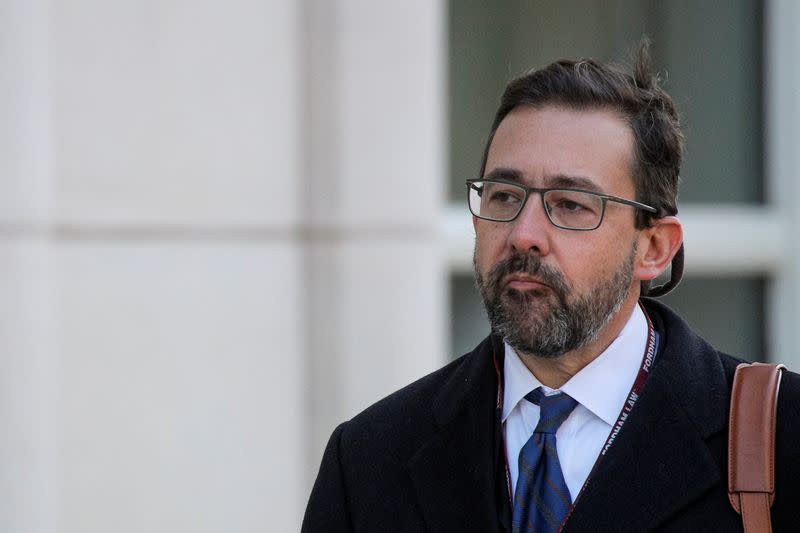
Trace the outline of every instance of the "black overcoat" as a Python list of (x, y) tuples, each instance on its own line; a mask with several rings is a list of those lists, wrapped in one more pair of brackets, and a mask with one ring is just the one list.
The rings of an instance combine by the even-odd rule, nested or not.
[[(329, 441), (305, 514), (302, 532), (508, 532), (510, 515), (499, 415), (496, 408), (497, 380), (492, 354), (502, 357), (502, 342), (491, 335), (470, 353), (384, 399), (337, 428)], [(644, 305), (661, 337), (659, 352), (643, 392), (612, 447), (591, 476), (564, 527), (563, 532), (742, 531), (740, 518), (729, 505), (726, 489), (728, 409), (732, 377), (739, 360), (715, 350), (663, 304), (643, 298)], [(800, 531), (800, 375), (784, 371), (779, 398), (776, 455), (776, 496), (772, 512), (774, 532)]]

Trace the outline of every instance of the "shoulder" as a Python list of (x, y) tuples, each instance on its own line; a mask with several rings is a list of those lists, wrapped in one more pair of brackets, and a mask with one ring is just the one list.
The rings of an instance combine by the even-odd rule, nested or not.
[(396, 439), (400, 437), (404, 440), (413, 435), (424, 434), (433, 423), (431, 406), (442, 387), (465, 361), (465, 355), (376, 402), (340, 426), (340, 439), (352, 449), (358, 449), (371, 442), (385, 442), (385, 437)]
[[(682, 361), (685, 364), (693, 358), (700, 356), (718, 361), (728, 383), (728, 389), (730, 389), (737, 366), (749, 360), (720, 351), (715, 348), (699, 335), (691, 329), (681, 317), (666, 305), (653, 299), (642, 298), (643, 303), (658, 330), (664, 333), (666, 342), (673, 351), (681, 351), (684, 355), (692, 357), (684, 357)], [(788, 369), (783, 371), (780, 392), (781, 397), (788, 399), (800, 400), (800, 375)]]
[[(655, 300), (644, 298), (642, 301), (657, 330), (663, 334), (664, 356), (662, 368), (668, 375), (665, 379), (669, 380), (674, 387), (684, 391), (692, 404), (687, 407), (694, 411), (710, 410), (711, 406), (698, 404), (696, 400), (700, 398), (720, 403), (726, 414), (730, 398), (730, 394), (736, 367), (747, 360), (719, 351), (706, 341), (689, 327), (684, 320), (667, 306)], [(778, 422), (779, 436), (783, 427), (792, 428), (792, 434), (800, 421), (800, 375), (790, 370), (784, 370), (782, 377), (779, 396), (779, 415)]]
[(459, 402), (454, 397), (475, 386), (475, 380), (494, 380), (493, 371), (487, 376), (492, 366), (492, 338), (488, 337), (474, 350), (456, 359), (444, 366), (378, 401), (340, 426), (338, 435), (342, 448), (362, 452), (379, 449), (384, 457), (404, 461), (436, 431), (438, 423), (437, 416)]
[[(680, 317), (665, 305), (653, 300), (642, 300), (657, 329), (664, 333), (668, 351), (674, 364), (668, 366), (675, 388), (681, 387), (683, 392), (687, 390), (704, 390), (696, 396), (689, 394), (689, 398), (703, 397), (707, 402), (695, 402), (686, 406), (687, 412), (717, 412), (726, 419), (721, 428), (725, 437), (722, 446), (727, 442), (727, 417), (730, 401), (730, 393), (736, 368), (744, 359), (717, 350), (693, 331)], [(775, 470), (776, 496), (772, 514), (776, 530), (791, 530), (800, 520), (800, 508), (796, 504), (800, 499), (800, 450), (796, 443), (800, 437), (800, 374), (789, 370), (783, 370), (778, 399), (775, 446)], [(727, 457), (721, 457), (720, 464), (723, 469), (727, 469)], [(718, 451), (723, 455), (725, 447)], [(717, 406), (709, 405), (719, 402)]]

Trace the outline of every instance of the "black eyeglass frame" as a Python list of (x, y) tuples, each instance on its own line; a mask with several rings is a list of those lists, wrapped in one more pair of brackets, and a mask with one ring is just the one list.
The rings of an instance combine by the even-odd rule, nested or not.
[[(543, 207), (548, 219), (552, 225), (561, 229), (576, 231), (591, 231), (597, 229), (602, 223), (605, 213), (606, 203), (610, 201), (622, 204), (653, 213), (658, 213), (657, 209), (642, 203), (627, 199), (583, 189), (555, 188), (541, 188), (529, 187), (516, 182), (498, 179), (467, 179), (466, 183), (467, 187), (467, 201), (470, 212), (479, 219), (497, 222), (510, 222), (515, 220), (523, 210), (531, 193), (539, 193)], [(602, 202), (600, 217), (596, 226), (589, 228), (576, 228), (561, 226), (552, 219), (544, 201), (544, 194), (551, 191), (561, 191), (586, 193), (600, 198)], [(525, 195), (516, 214), (512, 217), (507, 219), (497, 219), (479, 215), (474, 212), (469, 199), (470, 191), (477, 182), (484, 183), (498, 183), (513, 186), (523, 190)]]

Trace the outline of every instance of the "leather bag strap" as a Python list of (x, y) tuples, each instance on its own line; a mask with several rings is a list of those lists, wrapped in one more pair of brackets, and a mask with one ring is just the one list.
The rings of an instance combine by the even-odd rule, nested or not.
[(733, 382), (729, 420), (729, 431), (728, 452), (729, 457), (728, 480), (728, 493), (731, 504), (737, 513), (741, 514), (745, 533), (771, 533), (770, 509), (775, 497), (774, 470), (775, 434), (778, 393), (783, 365), (759, 363), (743, 363), (737, 366)]

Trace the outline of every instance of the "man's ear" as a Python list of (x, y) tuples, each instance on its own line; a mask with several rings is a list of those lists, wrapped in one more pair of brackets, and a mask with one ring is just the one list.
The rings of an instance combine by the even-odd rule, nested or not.
[(682, 225), (676, 216), (667, 216), (658, 219), (654, 219), (651, 226), (642, 230), (639, 237), (637, 253), (637, 260), (634, 272), (634, 278), (641, 280), (653, 280), (665, 271), (680, 248), (683, 241)]

